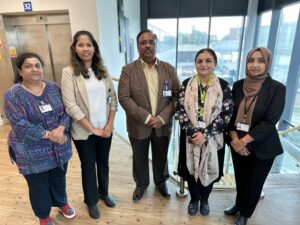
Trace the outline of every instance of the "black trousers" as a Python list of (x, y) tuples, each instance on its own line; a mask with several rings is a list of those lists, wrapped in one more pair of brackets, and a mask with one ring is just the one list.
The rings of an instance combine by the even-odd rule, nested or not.
[(75, 145), (81, 162), (82, 184), (84, 195), (84, 203), (90, 206), (96, 205), (99, 201), (99, 197), (108, 195), (109, 177), (109, 154), (111, 145), (112, 137), (106, 138), (101, 137), (94, 135), (90, 135), (87, 140), (74, 140)]
[(156, 133), (154, 128), (152, 132), (148, 138), (140, 140), (134, 138), (129, 136), (133, 152), (133, 177), (136, 184), (144, 188), (147, 188), (150, 182), (149, 175), (149, 146), (151, 142), (152, 159), (153, 175), (155, 185), (159, 185), (161, 183), (166, 181), (169, 177), (167, 157), (168, 153), (169, 140), (170, 140), (169, 136), (157, 137)]
[(46, 218), (49, 216), (52, 206), (56, 207), (60, 207), (65, 205), (68, 201), (67, 202), (66, 185), (66, 180), (65, 176), (67, 171), (67, 162), (63, 168), (57, 167), (48, 171), (42, 172), (41, 173), (24, 175), (25, 180), (26, 179), (29, 189), (29, 195), (31, 206), (33, 210), (35, 215), (40, 218)]
[(231, 150), (235, 174), (236, 186), (237, 193), (236, 200), (236, 205), (240, 210), (240, 214), (247, 218), (251, 217), (255, 209), (260, 197), (263, 186), (271, 168), (273, 164), (275, 158), (269, 159), (259, 159), (253, 152), (248, 156), (242, 156), (237, 153), (233, 150)]
[(201, 199), (205, 201), (207, 201), (211, 192), (213, 188), (213, 183), (207, 186), (203, 186), (198, 177), (197, 181), (196, 181), (194, 176), (189, 174), (186, 178), (188, 184), (189, 192), (191, 197), (191, 201), (194, 202), (198, 201)]

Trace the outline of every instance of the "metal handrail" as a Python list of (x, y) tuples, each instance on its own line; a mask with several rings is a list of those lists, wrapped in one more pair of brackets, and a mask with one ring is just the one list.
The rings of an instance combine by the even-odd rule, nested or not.
[(296, 130), (300, 130), (300, 125), (293, 127), (283, 131), (278, 131), (279, 135), (285, 135), (291, 132)]
[(114, 81), (119, 82), (119, 78), (113, 76), (110, 78)]

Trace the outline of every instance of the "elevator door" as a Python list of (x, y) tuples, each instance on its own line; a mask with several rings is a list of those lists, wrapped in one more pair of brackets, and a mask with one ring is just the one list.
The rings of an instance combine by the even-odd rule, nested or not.
[[(46, 80), (53, 81), (60, 85), (62, 69), (69, 64), (70, 53), (69, 52), (69, 48), (71, 41), (71, 35), (70, 24), (66, 20), (66, 15), (62, 16), (52, 15), (45, 15), (41, 16), (36, 15), (32, 16), (14, 16), (5, 18), (6, 35), (8, 40), (9, 45), (15, 46), (18, 55), (25, 52), (33, 52), (39, 54), (43, 59), (45, 63), (44, 72), (44, 79)], [(15, 58), (11, 58), (15, 72)]]

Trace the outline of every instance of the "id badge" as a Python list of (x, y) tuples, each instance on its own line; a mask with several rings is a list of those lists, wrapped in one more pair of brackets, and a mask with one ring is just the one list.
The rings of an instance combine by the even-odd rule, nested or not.
[(172, 93), (171, 90), (164, 90), (163, 93), (163, 97), (172, 97)]
[(198, 121), (198, 126), (201, 128), (205, 128), (206, 126), (205, 122), (203, 121)]
[(112, 98), (113, 97), (109, 96), (107, 98), (107, 104), (111, 104), (112, 100)]
[(237, 130), (247, 132), (249, 131), (249, 125), (244, 123), (238, 123), (237, 126)]
[(39, 106), (39, 108), (42, 114), (43, 113), (52, 111), (52, 108), (50, 104), (46, 104), (46, 105)]

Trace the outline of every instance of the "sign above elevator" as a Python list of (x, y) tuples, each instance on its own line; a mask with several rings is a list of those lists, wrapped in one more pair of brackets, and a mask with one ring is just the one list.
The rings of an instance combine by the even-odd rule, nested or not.
[(32, 2), (30, 1), (25, 1), (27, 2), (23, 2), (24, 10), (26, 12), (31, 12), (32, 10)]

